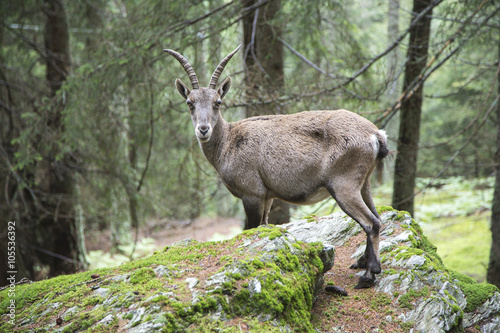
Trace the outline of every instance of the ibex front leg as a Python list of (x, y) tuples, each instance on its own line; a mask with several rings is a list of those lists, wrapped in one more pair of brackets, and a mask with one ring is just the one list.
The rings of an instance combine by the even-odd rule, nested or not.
[(358, 283), (355, 288), (357, 289), (364, 288), (369, 288), (375, 284), (375, 274), (379, 274), (381, 270), (379, 255), (379, 239), (380, 221), (370, 210), (363, 199), (360, 191), (356, 191), (352, 187), (346, 188), (333, 188), (331, 185), (328, 189), (343, 211), (360, 224), (367, 236), (367, 243), (365, 253), (358, 263), (352, 266), (354, 268), (366, 268), (365, 274), (360, 278)]
[(245, 227), (245, 230), (249, 229), (256, 228), (260, 225), (263, 219), (264, 214), (265, 204), (264, 200), (257, 197), (248, 196), (242, 198), (242, 200), (247, 219)]

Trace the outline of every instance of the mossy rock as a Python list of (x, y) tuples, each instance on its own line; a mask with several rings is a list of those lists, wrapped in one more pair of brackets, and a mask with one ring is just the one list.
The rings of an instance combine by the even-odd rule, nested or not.
[[(321, 243), (309, 244), (295, 240), (286, 230), (276, 227), (261, 227), (244, 233), (228, 241), (199, 243), (195, 241), (183, 241), (168, 247), (147, 258), (115, 267), (53, 278), (48, 280), (16, 286), (15, 305), (16, 318), (14, 327), (8, 321), (8, 305), (11, 299), (6, 289), (0, 293), (1, 316), (0, 331), (57, 330), (70, 332), (150, 329), (169, 332), (197, 331), (204, 332), (210, 327), (217, 329), (225, 326), (230, 319), (250, 327), (263, 325), (268, 332), (277, 331), (277, 327), (284, 327), (297, 331), (314, 331), (310, 321), (310, 311), (322, 281), (323, 264), (320, 259)], [(187, 278), (198, 279), (198, 283), (189, 286)], [(79, 305), (77, 316), (73, 312), (73, 305)], [(96, 274), (100, 275), (96, 280), (90, 277)]]
[[(16, 285), (15, 296), (9, 295), (9, 288), (0, 292), (0, 331), (28, 331), (91, 332), (126, 331), (201, 332), (219, 331), (312, 332), (316, 330), (311, 314), (315, 299), (323, 287), (323, 272), (332, 267), (335, 251), (332, 245), (341, 246), (362, 231), (355, 221), (341, 213), (322, 217), (310, 218), (280, 226), (264, 226), (246, 231), (228, 241), (199, 243), (193, 240), (185, 240), (167, 247), (146, 258), (118, 266), (54, 278), (29, 284)], [(372, 302), (364, 306), (380, 310), (392, 302), (403, 316), (399, 320), (402, 331), (427, 332), (458, 331), (492, 321), (500, 315), (500, 294), (496, 287), (486, 284), (478, 284), (468, 277), (447, 270), (437, 254), (435, 246), (426, 238), (418, 224), (405, 212), (396, 211), (387, 206), (379, 208), (384, 228), (381, 237), (383, 272), (379, 276)], [(15, 308), (15, 325), (9, 323), (11, 301)], [(364, 251), (365, 244), (359, 244), (357, 255)]]

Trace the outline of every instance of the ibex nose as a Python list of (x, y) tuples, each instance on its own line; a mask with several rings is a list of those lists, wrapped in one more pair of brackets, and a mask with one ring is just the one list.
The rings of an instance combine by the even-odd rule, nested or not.
[(209, 126), (205, 125), (200, 125), (198, 128), (199, 132), (203, 135), (206, 135), (207, 134), (209, 130)]

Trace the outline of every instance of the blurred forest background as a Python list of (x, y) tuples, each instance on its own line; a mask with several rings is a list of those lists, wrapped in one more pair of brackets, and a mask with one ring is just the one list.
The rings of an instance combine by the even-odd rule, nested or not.
[[(500, 122), (499, 84), (500, 26), (500, 2), (492, 0), (449, 1), (437, 0), (314, 1), (306, 0), (182, 0), (156, 1), (148, 0), (23, 0), (0, 2), (0, 207), (1, 263), (7, 259), (7, 221), (16, 221), (16, 264), (19, 278), (39, 279), (86, 269), (89, 261), (84, 241), (107, 229), (111, 251), (123, 252), (123, 246), (133, 244), (127, 255), (132, 255), (140, 228), (159, 220), (166, 226), (174, 221), (191, 221), (203, 216), (227, 216), (244, 218), (241, 203), (227, 191), (199, 150), (185, 104), (173, 85), (176, 77), (189, 81), (181, 66), (161, 50), (168, 48), (181, 52), (194, 67), (203, 86), (221, 59), (241, 43), (243, 47), (226, 68), (223, 76), (232, 75), (233, 83), (222, 112), (227, 121), (264, 113), (292, 113), (304, 110), (345, 108), (360, 114), (388, 132), (391, 149), (399, 152), (388, 164), (384, 185), (373, 191), (383, 193), (374, 201), (409, 211), (432, 226), (433, 220), (421, 207), (442, 187), (453, 205), (435, 209), (453, 223), (460, 218), (467, 226), (467, 235), (476, 229), (469, 216), (480, 214), (487, 227), (475, 242), (486, 247), (483, 266), (490, 282), (500, 286), (500, 173)], [(285, 222), (296, 209), (278, 202), (274, 222)], [(464, 190), (462, 184), (474, 184), (458, 202), (454, 194)], [(1, 270), (1, 285), (6, 284), (5, 270)], [(484, 189), (479, 199), (470, 193)]]

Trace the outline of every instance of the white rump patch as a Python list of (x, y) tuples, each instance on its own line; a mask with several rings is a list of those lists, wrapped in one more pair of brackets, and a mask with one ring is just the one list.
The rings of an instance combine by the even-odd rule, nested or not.
[(387, 138), (388, 138), (387, 134), (385, 130), (380, 130), (378, 131), (380, 135), (384, 140), (386, 142), (387, 142)]
[(382, 139), (386, 144), (387, 140), (387, 136), (386, 131), (382, 130), (379, 130), (378, 132), (379, 136), (375, 135), (377, 134), (372, 134), (371, 138), (372, 148), (373, 146), (374, 155), (377, 156), (379, 152), (380, 146), (379, 140)]

